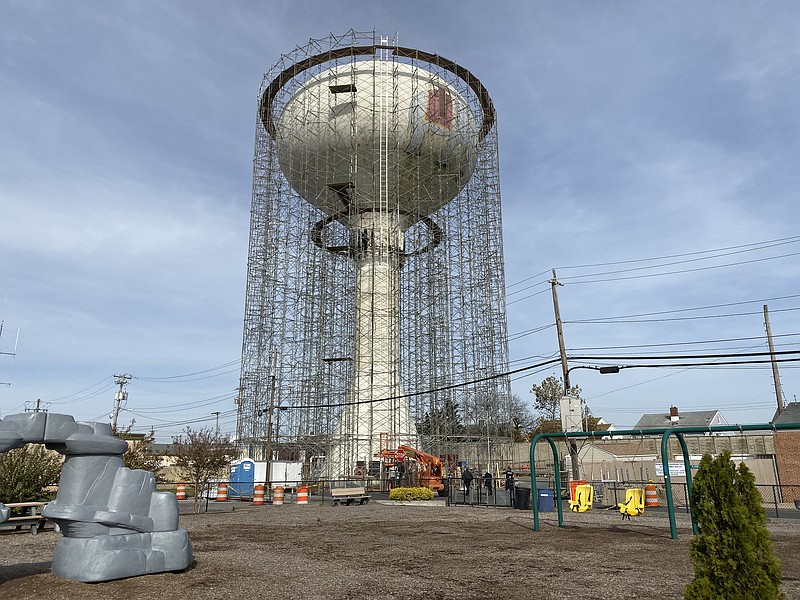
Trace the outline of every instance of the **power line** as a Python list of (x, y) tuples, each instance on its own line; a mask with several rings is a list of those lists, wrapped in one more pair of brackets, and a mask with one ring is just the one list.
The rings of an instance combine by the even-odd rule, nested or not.
[[(240, 364), (240, 359), (237, 359), (224, 364), (190, 373), (179, 375), (160, 377), (150, 377), (136, 376), (135, 378), (139, 380), (151, 382), (169, 382), (173, 380), (181, 379), (180, 384), (187, 380), (186, 378), (201, 375), (232, 366)], [(213, 375), (189, 380), (187, 381), (191, 381), (223, 375), (238, 371), (238, 368)]]
[(508, 339), (509, 341), (513, 341), (520, 338), (554, 327), (556, 323), (551, 323), (545, 325), (513, 334), (509, 334)]
[[(107, 376), (94, 384), (71, 394), (59, 397), (49, 401), (52, 404), (68, 404), (96, 396), (96, 395), (114, 387), (114, 383), (109, 381), (112, 377)], [(100, 385), (104, 385), (104, 388), (85, 397), (82, 397), (75, 400), (65, 401), (66, 400), (72, 398), (90, 390)]]
[[(745, 316), (760, 315), (762, 311), (747, 312), (709, 315), (699, 315), (687, 317), (678, 317), (647, 319), (619, 318), (603, 318), (574, 320), (564, 321), (564, 323), (575, 324), (613, 324), (636, 323), (685, 321), (724, 318)], [(789, 307), (791, 308), (777, 309), (772, 310), (773, 313), (782, 312), (788, 312), (800, 310), (800, 307)]]
[[(659, 367), (666, 368), (712, 366), (752, 365), (772, 362), (770, 357), (760, 361), (757, 357), (764, 357), (792, 355), (800, 354), (800, 350), (792, 351), (762, 352), (731, 354), (673, 355), (659, 358), (664, 360), (723, 359), (727, 358), (748, 360), (729, 361), (680, 363), (619, 365), (620, 368), (652, 368)], [(328, 407), (339, 407), (372, 404), (389, 400), (401, 399), (455, 389), (503, 377), (507, 377), (524, 372), (562, 362), (560, 357), (523, 367), (468, 381), (435, 388), (382, 398), (324, 404)], [(636, 360), (652, 360), (651, 356), (572, 356), (567, 359), (571, 362), (614, 362)], [(316, 404), (308, 405), (292, 405), (289, 409), (305, 409), (318, 408), (324, 405)], [(800, 358), (774, 358), (778, 362), (800, 362)]]
[[(723, 257), (770, 248), (788, 243), (796, 243), (794, 242), (785, 242), (776, 244), (762, 246), (758, 248), (743, 250), (684, 260), (668, 262), (660, 264), (624, 269), (567, 277), (567, 279), (573, 279), (606, 275), (626, 273), (645, 270), (656, 269), (676, 265), (717, 259)], [(716, 265), (719, 266), (732, 266), (738, 264), (745, 264), (753, 261), (745, 261), (741, 263), (727, 263), (724, 265)], [(780, 258), (786, 256), (791, 256), (795, 254), (790, 254), (786, 255), (779, 255), (776, 257), (766, 257), (766, 259), (773, 258)], [(716, 266), (710, 266), (701, 268), (715, 268)], [(753, 259), (756, 260), (764, 260), (762, 259)]]
[(526, 282), (532, 279), (539, 277), (543, 275), (549, 274), (550, 268), (546, 270), (541, 272), (511, 284), (506, 286), (506, 290)]
[(556, 267), (557, 270), (591, 268), (645, 262), (651, 262), (693, 256), (723, 252), (745, 248), (750, 248), (753, 250), (759, 250), (763, 247), (771, 247), (784, 244), (793, 243), (800, 241), (800, 236), (792, 236), (788, 237), (747, 244), (737, 245), (715, 249), (655, 257), (639, 259), (632, 259), (621, 261), (598, 263), (582, 265), (564, 266)]
[(754, 300), (724, 303), (712, 305), (685, 308), (634, 314), (609, 317), (611, 319), (624, 319), (628, 318), (650, 316), (672, 314), (684, 312), (688, 312), (735, 306), (741, 306), (751, 304), (762, 304), (782, 300), (800, 298), (800, 293), (790, 295)]
[[(799, 242), (800, 236), (791, 236), (789, 237), (781, 238), (708, 250), (646, 258), (578, 265), (558, 266), (555, 270), (572, 270), (602, 267), (660, 261), (710, 254), (715, 254), (715, 256), (707, 257), (701, 260), (706, 260), (743, 252), (760, 250), (777, 246)], [(549, 269), (536, 274), (506, 286), (507, 290), (535, 278), (550, 273)], [(662, 264), (644, 268), (657, 268), (661, 266), (669, 266), (669, 264)], [(596, 276), (602, 273), (580, 276), (581, 277)], [(742, 252), (729, 252), (740, 250)]]
[[(784, 258), (799, 256), (800, 252), (781, 255), (717, 265), (711, 265), (704, 267), (663, 272), (659, 273), (644, 274), (632, 276), (616, 277), (597, 279), (593, 279), (582, 281), (573, 281), (583, 277), (594, 277), (603, 274), (589, 274), (585, 275), (568, 277), (564, 278), (564, 283), (579, 284), (598, 283), (648, 278), (697, 272), (715, 269), (751, 264)], [(655, 266), (651, 268), (659, 268), (659, 266)]]
[[(548, 292), (549, 288), (545, 289), (523, 297), (512, 300), (507, 302), (507, 306), (513, 304), (517, 303), (522, 301), (539, 295)], [(546, 284), (550, 282), (542, 282), (535, 284), (540, 286), (540, 283), (544, 283)], [(529, 289), (528, 287), (524, 289)], [(530, 286), (533, 287), (535, 286)], [(522, 291), (524, 290), (519, 290)]]
[(200, 408), (216, 404), (236, 398), (236, 394), (229, 394), (231, 393), (222, 395), (189, 403), (178, 404), (149, 409), (138, 408), (135, 410), (148, 414), (173, 412), (177, 410), (185, 410), (195, 408)]
[[(572, 352), (577, 352), (594, 350), (629, 349), (638, 348), (661, 347), (702, 344), (723, 343), (741, 341), (764, 340), (763, 336), (755, 337), (724, 338), (709, 340), (701, 340), (682, 342), (630, 345), (623, 345), (603, 347), (582, 347), (568, 348)], [(787, 334), (774, 335), (773, 338), (786, 337), (793, 337), (800, 336), (800, 332)]]
[[(687, 355), (673, 355), (663, 356), (658, 360), (710, 359), (719, 358), (734, 358), (768, 357), (774, 355), (791, 355), (800, 354), (800, 350), (788, 350), (771, 353), (767, 352), (735, 353), (715, 354)], [(569, 356), (568, 359), (573, 362), (600, 361), (615, 361), (638, 360), (652, 360), (652, 356), (645, 356), (614, 355), (610, 356)]]
[[(141, 414), (135, 410), (127, 409), (127, 411), (134, 415), (153, 422), (161, 423), (161, 427), (179, 426), (202, 422), (207, 421), (213, 418), (213, 416), (206, 416), (183, 420), (172, 420), (172, 421), (151, 417), (144, 414)], [(236, 413), (238, 409), (233, 409), (228, 411), (220, 412), (220, 415), (226, 416), (230, 416)]]

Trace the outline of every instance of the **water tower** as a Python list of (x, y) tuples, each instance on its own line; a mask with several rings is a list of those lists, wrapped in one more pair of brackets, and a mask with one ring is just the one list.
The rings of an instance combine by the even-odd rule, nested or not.
[(507, 368), (507, 353), (494, 108), (485, 88), (470, 72), (447, 59), (366, 34), (350, 32), (344, 37), (316, 40), (286, 56), (265, 78), (259, 99), (249, 263), (237, 437), (245, 455), (257, 455), (264, 446), (273, 457), (304, 461), (319, 477), (381, 477), (385, 454), (403, 443), (458, 457), (467, 452), (465, 431), (472, 427), (481, 444), (509, 399), (508, 379), (496, 376)]

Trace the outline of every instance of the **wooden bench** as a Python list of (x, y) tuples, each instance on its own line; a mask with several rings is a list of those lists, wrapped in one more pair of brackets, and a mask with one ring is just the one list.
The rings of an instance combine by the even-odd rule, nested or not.
[(21, 516), (11, 516), (7, 521), (0, 523), (0, 527), (14, 527), (17, 531), (21, 530), (23, 526), (29, 526), (31, 534), (36, 535), (41, 528), (43, 528), (46, 522), (46, 518), (40, 515), (46, 503), (42, 502), (22, 502), (20, 503), (8, 503), (4, 505), (10, 509), (21, 508), (25, 509), (25, 514)]
[(332, 502), (332, 506), (336, 506), (343, 502), (348, 506), (358, 501), (358, 505), (362, 505), (368, 503), (370, 496), (365, 494), (365, 487), (345, 487), (341, 488), (331, 488)]

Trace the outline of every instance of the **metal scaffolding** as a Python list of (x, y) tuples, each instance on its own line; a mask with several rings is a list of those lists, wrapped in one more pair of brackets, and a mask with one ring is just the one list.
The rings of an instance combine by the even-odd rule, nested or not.
[(441, 56), (399, 46), (396, 40), (351, 31), (343, 36), (314, 40), (282, 57), (265, 77), (259, 94), (240, 389), (238, 400), (237, 441), (242, 456), (303, 461), (307, 478), (385, 477), (385, 458), (403, 443), (444, 458), (454, 470), (460, 460), (489, 469), (508, 460), (513, 430), (508, 360), (496, 122), (492, 101), (481, 83), (467, 70)]

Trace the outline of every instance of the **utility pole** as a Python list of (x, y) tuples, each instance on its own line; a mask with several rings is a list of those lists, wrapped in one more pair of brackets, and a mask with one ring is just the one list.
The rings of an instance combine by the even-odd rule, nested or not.
[(564, 285), (557, 281), (555, 268), (551, 271), (553, 276), (550, 281), (552, 293), (558, 342), (561, 361), (564, 385), (564, 395), (568, 394), (570, 386), (566, 351), (563, 334), (563, 330), (558, 301), (557, 286)]
[(271, 382), (270, 387), (269, 404), (266, 410), (267, 414), (266, 449), (266, 484), (270, 486), (271, 478), (272, 444), (272, 418), (275, 402), (276, 380), (276, 375), (278, 352), (276, 347), (273, 356), (273, 360), (270, 371)]
[(221, 413), (217, 411), (210, 413), (216, 417), (216, 436), (219, 436), (220, 431), (219, 426), (219, 417)]
[(777, 412), (780, 416), (784, 407), (781, 389), (778, 365), (775, 354), (768, 313), (768, 305), (764, 304), (763, 307), (766, 332), (771, 359), (773, 375), (777, 404)]
[[(569, 371), (563, 333), (563, 330), (558, 301), (557, 286), (562, 285), (557, 279), (555, 268), (551, 271), (553, 276), (550, 281), (552, 292), (558, 342), (561, 361), (564, 385), (563, 395), (567, 396), (571, 387), (569, 379)], [(577, 442), (570, 440), (567, 441), (571, 460), (572, 479), (576, 480), (580, 479), (580, 469)]]
[(113, 411), (111, 416), (112, 420), (112, 431), (116, 434), (119, 413), (124, 407), (124, 405), (127, 401), (127, 393), (125, 387), (132, 376), (128, 374), (113, 375), (115, 376), (115, 384), (119, 386), (118, 390), (115, 394), (115, 402)]

